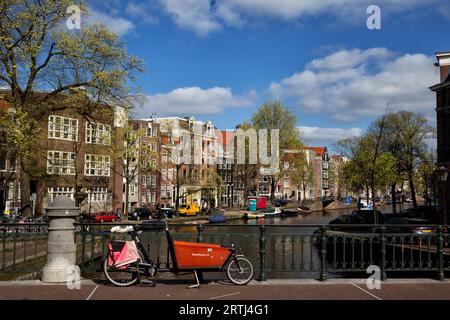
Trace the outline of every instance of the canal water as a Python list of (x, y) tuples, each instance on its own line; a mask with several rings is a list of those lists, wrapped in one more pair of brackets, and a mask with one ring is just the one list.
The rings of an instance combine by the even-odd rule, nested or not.
[[(350, 214), (355, 208), (344, 208), (346, 209), (327, 210), (308, 213), (297, 216), (284, 218), (280, 217), (245, 220), (241, 219), (228, 221), (226, 225), (219, 226), (211, 225), (205, 225), (200, 241), (206, 243), (214, 243), (228, 246), (232, 244), (242, 249), (242, 253), (251, 260), (255, 268), (255, 276), (259, 276), (260, 256), (260, 232), (259, 227), (263, 225), (267, 226), (266, 237), (266, 265), (268, 278), (295, 278), (318, 279), (320, 270), (319, 237), (315, 233), (318, 229), (317, 225), (326, 225), (331, 221), (342, 215)], [(163, 233), (159, 235), (144, 233), (142, 239), (147, 245), (152, 256), (158, 256), (163, 265), (168, 259), (166, 240)], [(172, 233), (175, 240), (190, 241), (199, 241), (197, 226), (184, 226), (175, 228)], [(328, 273), (328, 277), (333, 278), (345, 277), (347, 275), (340, 273)], [(391, 207), (382, 207), (381, 212), (389, 212)]]

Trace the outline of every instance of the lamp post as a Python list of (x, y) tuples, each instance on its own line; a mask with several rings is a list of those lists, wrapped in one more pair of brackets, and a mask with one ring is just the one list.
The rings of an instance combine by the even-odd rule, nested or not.
[(444, 214), (443, 221), (445, 227), (447, 224), (447, 214), (446, 191), (446, 187), (448, 175), (448, 169), (445, 167), (443, 166), (439, 168), (439, 177), (442, 184), (441, 195), (442, 193), (442, 197), (443, 203), (442, 201), (443, 212), (443, 216)]

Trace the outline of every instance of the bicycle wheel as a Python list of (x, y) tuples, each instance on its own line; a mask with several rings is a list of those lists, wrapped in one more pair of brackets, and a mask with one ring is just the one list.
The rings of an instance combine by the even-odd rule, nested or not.
[[(106, 257), (103, 262), (103, 268), (104, 274), (108, 281), (117, 286), (122, 287), (130, 286), (134, 284), (138, 281), (137, 273), (138, 268), (138, 264), (141, 263), (142, 259), (141, 253), (139, 251), (140, 260), (128, 266), (127, 270), (123, 270), (123, 271), (115, 269), (108, 265), (108, 260)], [(131, 271), (135, 268), (135, 272)]]
[(227, 278), (233, 283), (237, 285), (245, 285), (249, 283), (252, 279), (253, 275), (253, 268), (252, 264), (248, 259), (243, 256), (237, 256), (231, 260), (226, 269)]

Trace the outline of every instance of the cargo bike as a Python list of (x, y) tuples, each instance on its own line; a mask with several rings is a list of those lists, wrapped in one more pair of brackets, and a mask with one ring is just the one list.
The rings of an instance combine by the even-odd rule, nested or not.
[(253, 276), (253, 267), (251, 262), (233, 245), (229, 247), (214, 244), (178, 241), (173, 239), (167, 223), (167, 218), (160, 225), (165, 231), (171, 263), (169, 268), (161, 268), (159, 261), (152, 260), (138, 236), (144, 232), (143, 227), (129, 226), (124, 228), (116, 227), (111, 229), (111, 233), (128, 233), (131, 237), (132, 241), (112, 240), (108, 242), (108, 252), (103, 262), (103, 272), (108, 281), (117, 286), (130, 286), (138, 282), (142, 284), (142, 277), (150, 278), (152, 284), (156, 285), (156, 275), (160, 272), (171, 272), (175, 274), (186, 273), (194, 273), (196, 284), (188, 287), (193, 288), (200, 287), (200, 282), (203, 278), (203, 272), (225, 272), (229, 281), (237, 285), (245, 285), (251, 281)]

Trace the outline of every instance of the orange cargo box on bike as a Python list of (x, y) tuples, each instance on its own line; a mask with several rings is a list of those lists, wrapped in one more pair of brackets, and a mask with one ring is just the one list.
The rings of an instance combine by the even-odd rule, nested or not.
[(179, 241), (174, 241), (174, 249), (178, 267), (180, 269), (217, 268), (221, 268), (225, 263), (231, 254), (230, 250), (219, 245), (213, 244), (196, 243)]

